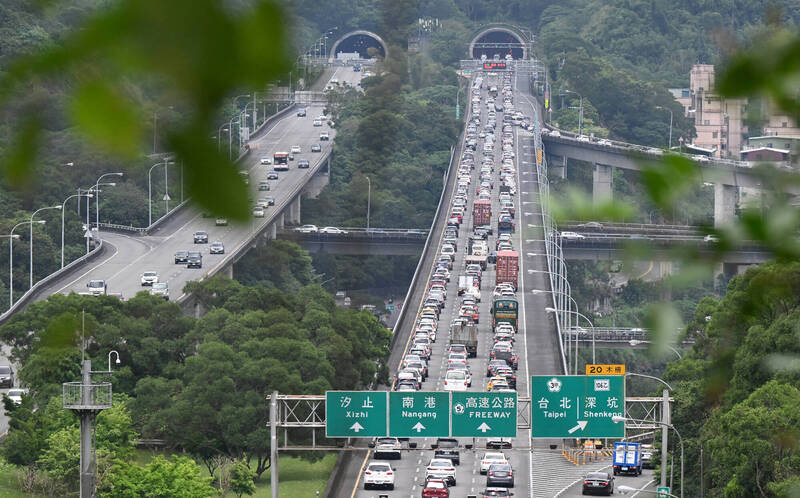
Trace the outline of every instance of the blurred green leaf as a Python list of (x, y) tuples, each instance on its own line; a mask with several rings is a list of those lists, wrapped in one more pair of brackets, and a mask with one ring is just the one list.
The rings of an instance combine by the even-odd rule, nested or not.
[(674, 355), (670, 348), (677, 343), (678, 336), (683, 325), (681, 321), (680, 315), (676, 308), (670, 303), (663, 302), (651, 305), (645, 318), (645, 327), (650, 328), (650, 339), (652, 343), (650, 351), (657, 356)]
[(558, 222), (569, 220), (576, 221), (594, 220), (615, 221), (622, 221), (632, 218), (635, 212), (634, 208), (630, 204), (610, 199), (595, 203), (592, 197), (579, 189), (568, 187), (565, 198), (561, 199), (551, 198), (550, 208), (554, 219)]
[[(230, 95), (246, 86), (260, 92), (267, 84), (290, 69), (283, 11), (274, 0), (256, 0), (236, 8), (221, 0), (119, 0), (100, 10), (80, 28), (65, 35), (58, 44), (21, 58), (8, 66), (0, 78), (0, 106), (7, 107), (18, 92), (51, 78), (63, 80), (66, 75), (92, 75), (93, 81), (79, 85), (71, 96), (73, 117), (79, 131), (118, 154), (131, 155), (145, 123), (127, 103), (135, 98), (120, 91), (133, 81), (151, 81), (169, 101), (188, 109), (183, 120), (159, 122), (160, 128), (175, 147), (173, 151), (186, 168), (189, 194), (196, 202), (213, 211), (241, 221), (247, 217), (247, 194), (244, 184), (211, 147), (207, 138), (218, 126), (219, 113)], [(12, 178), (20, 182), (30, 175), (37, 145), (35, 126), (19, 127), (17, 141), (20, 145), (7, 159), (6, 168)]]
[(663, 210), (669, 210), (679, 198), (696, 187), (700, 180), (699, 168), (695, 163), (684, 157), (675, 155), (666, 155), (661, 162), (645, 164), (641, 174), (642, 181), (651, 200)]
[(195, 202), (202, 208), (235, 220), (246, 220), (250, 215), (249, 207), (251, 202), (246, 191), (246, 186), (234, 165), (217, 151), (216, 147), (206, 140), (203, 128), (181, 130), (169, 136), (169, 144), (178, 156), (194, 166), (185, 171), (187, 186), (195, 195)]
[(85, 134), (94, 142), (111, 150), (129, 157), (133, 157), (137, 154), (142, 138), (142, 116), (136, 112), (130, 102), (122, 95), (101, 81), (92, 81), (84, 84), (77, 89), (71, 103), (72, 118)]
[(28, 113), (17, 128), (17, 133), (3, 162), (3, 167), (6, 177), (11, 185), (20, 188), (31, 184), (30, 167), (36, 157), (41, 137), (41, 124), (39, 116), (35, 113)]

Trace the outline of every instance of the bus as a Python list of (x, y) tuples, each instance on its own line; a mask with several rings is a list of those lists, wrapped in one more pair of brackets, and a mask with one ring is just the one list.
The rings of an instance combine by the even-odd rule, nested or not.
[(274, 166), (274, 171), (289, 171), (288, 162), (288, 156), (289, 156), (288, 152), (275, 152), (273, 160)]
[(493, 329), (501, 322), (508, 323), (513, 326), (515, 331), (517, 330), (518, 310), (518, 301), (512, 298), (502, 297), (494, 300), (492, 306)]

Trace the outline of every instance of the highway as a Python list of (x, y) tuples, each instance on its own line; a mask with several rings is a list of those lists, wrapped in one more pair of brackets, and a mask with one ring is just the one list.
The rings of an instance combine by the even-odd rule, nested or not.
[[(191, 280), (198, 280), (219, 269), (227, 260), (231, 251), (243, 244), (248, 237), (271, 222), (278, 207), (284, 204), (298, 185), (305, 183), (315, 168), (315, 164), (333, 144), (335, 131), (326, 124), (321, 127), (313, 127), (313, 119), (322, 113), (322, 105), (308, 106), (307, 117), (297, 117), (295, 112), (289, 113), (264, 134), (250, 143), (253, 152), (240, 164), (240, 170), (249, 170), (249, 184), (253, 200), (266, 196), (275, 197), (275, 205), (267, 208), (265, 218), (254, 218), (249, 222), (216, 227), (214, 217), (205, 217), (195, 208), (190, 206), (175, 214), (151, 235), (145, 236), (101, 230), (99, 235), (109, 247), (103, 257), (88, 264), (84, 269), (54, 281), (45, 289), (44, 296), (55, 293), (85, 292), (87, 281), (95, 279), (106, 280), (109, 293), (120, 293), (125, 298), (130, 298), (140, 291), (149, 289), (140, 285), (141, 272), (150, 270), (158, 272), (159, 280), (168, 283), (171, 299), (179, 298), (186, 283)], [(300, 145), (302, 150), (290, 164), (290, 171), (278, 173), (279, 179), (270, 181), (271, 191), (258, 193), (257, 186), (272, 170), (272, 166), (259, 165), (262, 156), (271, 157), (275, 151), (288, 151), (292, 145)], [(174, 253), (181, 250), (200, 251), (203, 256), (203, 268), (190, 270), (185, 264), (174, 264)], [(210, 242), (221, 241), (225, 248), (225, 255), (213, 255), (209, 253), (209, 244), (193, 244), (193, 233), (199, 230), (206, 231)], [(362, 73), (346, 67), (336, 67), (330, 77), (354, 85), (358, 84)], [(311, 169), (297, 169), (299, 159), (308, 159), (311, 163)], [(320, 131), (328, 131), (331, 136), (331, 141), (319, 141)], [(321, 144), (323, 153), (310, 153), (312, 144)]]
[[(447, 365), (448, 329), (452, 320), (458, 313), (459, 298), (457, 294), (458, 276), (464, 274), (467, 238), (472, 231), (472, 202), (476, 197), (476, 190), (479, 185), (480, 155), (484, 141), (479, 138), (476, 156), (476, 163), (468, 190), (467, 207), (459, 232), (458, 248), (447, 290), (447, 302), (439, 318), (437, 340), (433, 345), (428, 378), (423, 384), (422, 391), (443, 391), (443, 381)], [(391, 496), (418, 497), (425, 482), (425, 465), (434, 456), (430, 445), (436, 443), (434, 438), (424, 438), (416, 441), (421, 451), (406, 451), (400, 460), (391, 464), (396, 470), (396, 487), (394, 491), (371, 492), (363, 490), (363, 483), (359, 480), (355, 497), (374, 497), (379, 493)], [(485, 390), (488, 354), (492, 344), (491, 315), (492, 290), (495, 282), (494, 266), (489, 264), (482, 275), (481, 290), (478, 356), (468, 361), (473, 375), (473, 382), (469, 390), (477, 392)], [(478, 493), (485, 488), (486, 478), (479, 473), (479, 464), (487, 441), (481, 437), (476, 440), (461, 439), (461, 461), (457, 469), (457, 486), (451, 489), (451, 496), (464, 496)], [(515, 471), (520, 473), (514, 493), (519, 496), (528, 496), (529, 483), (525, 477), (529, 466), (529, 450), (513, 448), (528, 448), (528, 431), (518, 431), (518, 437), (512, 440), (513, 449), (504, 451)], [(494, 188), (492, 199), (493, 224), (497, 226), (494, 218), (500, 209), (498, 194), (499, 176), (501, 157), (502, 114), (498, 112), (495, 147)], [(517, 391), (521, 397), (527, 393), (529, 372), (527, 363), (522, 357), (517, 374), (518, 382)], [(526, 331), (522, 330), (516, 346), (517, 351), (526, 350)], [(486, 90), (482, 100), (482, 125), (486, 123)], [(404, 343), (399, 343), (394, 347), (407, 350), (411, 338), (409, 334), (409, 340)], [(422, 302), (410, 302), (406, 304), (420, 310)], [(465, 450), (464, 444), (475, 444), (476, 451)], [(441, 245), (441, 239), (430, 242), (438, 249)], [(519, 247), (519, 231), (515, 235), (515, 247)], [(457, 183), (457, 175), (453, 174), (449, 180)], [(495, 237), (489, 237), (489, 244), (492, 248)], [(497, 83), (502, 84), (498, 76), (494, 78)], [(427, 274), (431, 275), (433, 268), (429, 268)], [(456, 153), (461, 156), (463, 149)], [(371, 452), (366, 458), (372, 459)]]

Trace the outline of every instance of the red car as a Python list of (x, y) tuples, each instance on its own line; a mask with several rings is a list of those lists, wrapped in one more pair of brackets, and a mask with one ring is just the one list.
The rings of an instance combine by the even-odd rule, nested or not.
[(425, 486), (422, 490), (421, 498), (449, 498), (450, 494), (448, 484), (444, 480), (436, 479), (431, 479), (426, 482)]

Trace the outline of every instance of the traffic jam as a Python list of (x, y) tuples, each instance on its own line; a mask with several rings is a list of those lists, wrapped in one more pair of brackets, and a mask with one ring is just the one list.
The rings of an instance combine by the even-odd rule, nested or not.
[[(518, 329), (518, 304), (519, 258), (515, 245), (518, 178), (515, 155), (515, 126), (527, 126), (530, 122), (514, 110), (511, 72), (501, 73), (483, 73), (471, 81), (471, 111), (458, 167), (446, 225), (438, 245), (438, 251), (404, 356), (394, 378), (392, 390), (400, 392), (433, 391), (477, 391), (514, 393), (519, 387), (523, 395), (527, 388), (527, 372), (523, 370), (519, 384), (520, 354), (525, 354)], [(515, 465), (521, 465), (522, 454), (512, 452), (512, 439), (500, 438), (378, 438), (362, 475), (364, 489), (386, 489), (399, 491), (386, 496), (448, 497), (453, 496), (509, 496), (515, 484)], [(400, 461), (390, 464), (384, 462), (388, 457)]]

